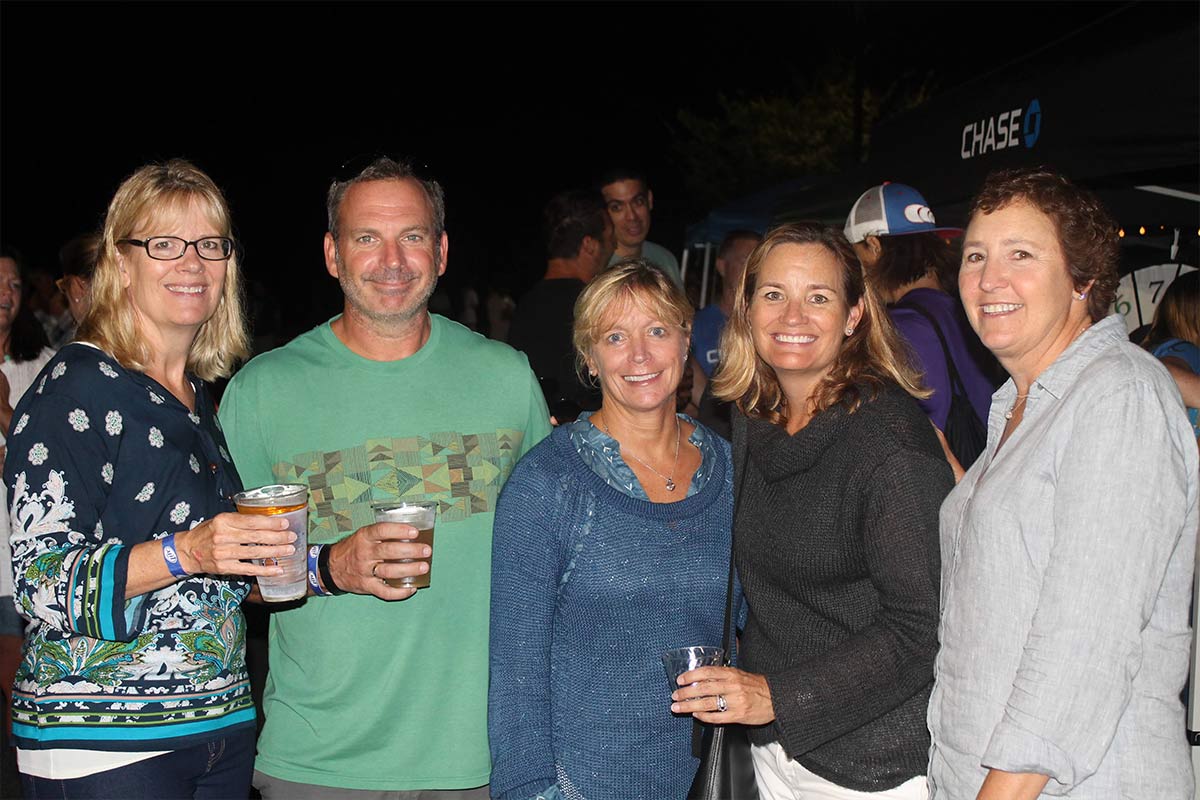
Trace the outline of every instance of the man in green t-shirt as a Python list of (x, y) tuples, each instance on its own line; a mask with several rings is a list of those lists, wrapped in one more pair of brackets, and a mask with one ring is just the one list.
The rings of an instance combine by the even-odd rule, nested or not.
[[(525, 356), (426, 309), (448, 255), (441, 186), (415, 176), (409, 166), (382, 157), (353, 177), (330, 186), (324, 260), (346, 296), (342, 315), (253, 360), (230, 381), (219, 415), (245, 485), (301, 482), (309, 486), (310, 595), (303, 602), (273, 609), (269, 637), (270, 667), (264, 696), (265, 726), (259, 741), (254, 784), (265, 798), (416, 798), (421, 791), (439, 790), (439, 799), (486, 800), (490, 768), (486, 731), (487, 671), (491, 544), (495, 500), (514, 463), (550, 431), (546, 405)], [(389, 563), (426, 554), (410, 525), (374, 524), (371, 502), (398, 498), (432, 500), (438, 504), (429, 588), (393, 588), (383, 581), (422, 573), (424, 562)]]

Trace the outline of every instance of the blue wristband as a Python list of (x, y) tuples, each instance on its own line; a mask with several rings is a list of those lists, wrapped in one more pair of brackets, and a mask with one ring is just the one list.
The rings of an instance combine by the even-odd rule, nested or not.
[(308, 548), (307, 563), (307, 578), (309, 585), (316, 596), (325, 596), (330, 594), (321, 588), (318, 572), (318, 562), (319, 556), (325, 545), (319, 544), (314, 544)]
[(175, 534), (173, 532), (161, 540), (162, 554), (165, 562), (172, 576), (179, 578), (187, 577), (189, 573), (182, 567), (175, 544)]

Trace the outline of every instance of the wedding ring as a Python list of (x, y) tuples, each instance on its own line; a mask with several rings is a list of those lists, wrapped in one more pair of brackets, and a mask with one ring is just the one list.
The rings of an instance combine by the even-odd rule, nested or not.
[(727, 709), (727, 702), (723, 695), (719, 694), (717, 696), (717, 713), (724, 713)]
[(372, 565), (371, 572), (371, 577), (378, 579), (379, 577), (376, 572), (376, 570), (380, 562), (376, 562)]

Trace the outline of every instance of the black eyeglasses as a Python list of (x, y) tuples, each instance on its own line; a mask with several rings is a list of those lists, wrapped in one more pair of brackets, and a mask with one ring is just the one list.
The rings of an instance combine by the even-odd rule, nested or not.
[(212, 261), (228, 260), (233, 254), (234, 243), (232, 239), (225, 237), (203, 237), (194, 241), (188, 241), (180, 237), (168, 236), (155, 236), (144, 240), (134, 239), (119, 239), (117, 244), (130, 244), (144, 248), (151, 259), (159, 260), (177, 260), (182, 258), (188, 246), (192, 246), (201, 259)]

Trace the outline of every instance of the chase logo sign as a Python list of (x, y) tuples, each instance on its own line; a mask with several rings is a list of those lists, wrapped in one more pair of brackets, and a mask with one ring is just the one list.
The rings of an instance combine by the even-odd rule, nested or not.
[(1033, 99), (1026, 108), (1011, 109), (990, 117), (968, 123), (962, 131), (960, 157), (964, 160), (991, 152), (1022, 146), (1032, 148), (1039, 138), (1042, 118), (1039, 100)]

